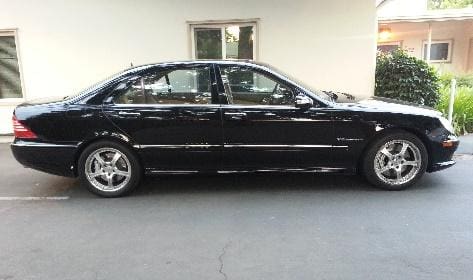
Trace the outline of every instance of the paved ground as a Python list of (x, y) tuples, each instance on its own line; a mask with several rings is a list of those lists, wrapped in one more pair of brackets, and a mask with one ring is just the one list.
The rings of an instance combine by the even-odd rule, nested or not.
[(461, 136), (460, 139), (461, 143), (457, 151), (457, 153), (462, 154), (473, 154), (473, 133), (472, 133), (465, 136)]
[[(80, 187), (76, 180), (57, 177), (22, 168), (12, 158), (7, 144), (0, 144), (0, 151), (0, 249), (0, 279), (234, 279), (472, 279), (473, 271), (473, 180), (468, 175), (472, 172), (473, 156), (462, 156), (456, 166), (446, 171), (426, 175), (415, 188), (401, 192), (386, 192), (373, 189), (358, 177), (297, 175), (238, 175), (165, 177), (146, 180), (143, 186), (134, 196), (118, 199), (99, 199)], [(54, 201), (23, 201), (6, 199), (53, 196), (65, 199)]]

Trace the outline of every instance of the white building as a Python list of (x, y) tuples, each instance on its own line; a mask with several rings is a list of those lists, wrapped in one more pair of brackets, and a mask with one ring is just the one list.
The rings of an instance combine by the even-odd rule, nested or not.
[(441, 10), (428, 10), (427, 0), (385, 0), (378, 4), (378, 17), (380, 34), (378, 45), (378, 49), (383, 50), (391, 50), (397, 48), (405, 49), (409, 54), (422, 59), (427, 59), (427, 47), (429, 39), (431, 39), (430, 58), (429, 62), (441, 72), (450, 72), (461, 74), (473, 72), (473, 8)]
[(11, 116), (14, 106), (26, 100), (44, 97), (69, 95), (129, 66), (155, 62), (201, 58), (248, 58), (269, 63), (318, 88), (347, 92), (361, 98), (372, 96), (374, 85), (376, 39), (376, 5), (374, 0), (203, 0), (177, 0), (173, 1), (153, 0), (83, 0), (79, 1), (43, 0), (0, 0), (0, 134), (11, 133)]

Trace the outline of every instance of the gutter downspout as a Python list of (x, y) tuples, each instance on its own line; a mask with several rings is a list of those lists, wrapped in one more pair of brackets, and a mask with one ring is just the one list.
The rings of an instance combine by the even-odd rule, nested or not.
[(430, 63), (431, 52), (432, 38), (432, 25), (430, 21), (428, 24), (428, 37), (426, 53), (426, 61), (429, 65)]

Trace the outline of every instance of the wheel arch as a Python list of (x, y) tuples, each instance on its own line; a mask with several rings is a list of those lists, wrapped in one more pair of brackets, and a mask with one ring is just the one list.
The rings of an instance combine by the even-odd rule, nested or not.
[(392, 127), (386, 128), (374, 134), (364, 146), (357, 161), (357, 172), (360, 173), (363, 159), (371, 145), (376, 141), (382, 137), (391, 134), (398, 132), (405, 133), (409, 133), (417, 137), (424, 145), (427, 151), (427, 167), (431, 166), (431, 155), (432, 147), (430, 142), (427, 136), (423, 133), (417, 129), (409, 127), (404, 127), (400, 126), (398, 127)]
[(95, 136), (96, 137), (91, 137), (84, 141), (79, 144), (74, 156), (73, 169), (74, 174), (77, 178), (78, 174), (78, 165), (79, 159), (84, 150), (89, 146), (94, 143), (101, 141), (109, 141), (118, 143), (123, 145), (129, 149), (136, 157), (139, 161), (143, 167), (141, 158), (133, 146), (133, 143), (129, 139), (129, 138), (123, 135), (104, 133), (100, 134)]

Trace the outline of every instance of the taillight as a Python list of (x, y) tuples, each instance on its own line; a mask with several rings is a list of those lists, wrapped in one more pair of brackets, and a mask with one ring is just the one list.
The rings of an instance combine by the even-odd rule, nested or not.
[(16, 118), (14, 114), (12, 118), (13, 125), (14, 135), (16, 138), (27, 139), (35, 139), (37, 138), (36, 134), (31, 131), (30, 129), (25, 126), (19, 121)]

